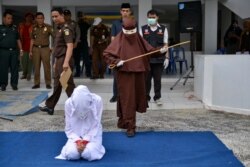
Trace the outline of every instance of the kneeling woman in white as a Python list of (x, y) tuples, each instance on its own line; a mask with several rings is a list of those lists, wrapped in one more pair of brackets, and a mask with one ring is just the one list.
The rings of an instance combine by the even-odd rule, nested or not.
[(75, 160), (82, 158), (88, 160), (88, 161), (97, 160), (101, 159), (105, 153), (105, 149), (102, 144), (102, 126), (101, 121), (103, 106), (101, 97), (97, 95), (90, 92), (86, 86), (81, 85), (75, 88), (73, 93), (70, 98), (66, 101), (65, 106), (65, 132), (68, 140), (64, 147), (63, 147), (59, 156), (55, 157), (56, 159)]

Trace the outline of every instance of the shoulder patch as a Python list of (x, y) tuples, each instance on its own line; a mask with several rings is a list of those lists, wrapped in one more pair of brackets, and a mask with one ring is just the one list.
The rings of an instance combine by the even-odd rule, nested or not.
[(65, 29), (64, 32), (64, 33), (67, 37), (69, 34), (69, 29)]

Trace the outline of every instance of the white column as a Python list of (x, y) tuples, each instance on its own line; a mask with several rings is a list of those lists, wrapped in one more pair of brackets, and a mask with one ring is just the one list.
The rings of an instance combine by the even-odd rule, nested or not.
[(51, 1), (53, 0), (37, 0), (37, 10), (38, 12), (42, 12), (44, 14), (45, 18), (45, 22), (49, 24), (52, 24), (51, 19), (51, 15), (52, 3)]
[(152, 0), (138, 0), (138, 25), (140, 28), (143, 25), (147, 24), (147, 13), (151, 8), (152, 10)]
[(205, 54), (211, 54), (215, 52), (217, 48), (217, 29), (218, 11), (218, 0), (205, 0), (205, 15), (204, 32), (204, 50)]

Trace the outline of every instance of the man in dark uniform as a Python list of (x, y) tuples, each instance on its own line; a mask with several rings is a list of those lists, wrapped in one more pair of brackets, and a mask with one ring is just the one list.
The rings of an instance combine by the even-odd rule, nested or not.
[[(168, 32), (166, 27), (165, 26), (158, 23), (159, 16), (157, 11), (153, 10), (149, 10), (147, 14), (148, 20), (148, 24), (144, 25), (141, 29), (143, 38), (150, 44), (154, 47), (156, 48), (164, 46), (168, 46)], [(146, 84), (147, 98), (149, 102), (151, 98), (150, 95), (151, 85), (151, 81), (153, 77), (154, 85), (154, 95), (153, 99), (156, 103), (158, 105), (162, 105), (161, 98), (161, 80), (163, 68), (166, 68), (166, 62), (168, 58), (168, 53), (165, 53), (160, 56), (156, 57), (151, 57), (150, 60), (150, 71), (147, 78)]]
[(94, 19), (93, 27), (91, 30), (90, 37), (91, 35), (90, 41), (91, 45), (90, 46), (92, 50), (92, 71), (93, 71), (91, 79), (104, 78), (104, 74), (106, 70), (106, 64), (103, 57), (103, 52), (106, 48), (107, 47), (110, 40), (110, 33), (108, 27), (102, 23), (102, 19), (99, 17), (98, 17)]
[(44, 14), (41, 12), (37, 12), (35, 18), (37, 23), (33, 26), (31, 34), (30, 54), (30, 58), (32, 59), (34, 67), (34, 86), (31, 88), (34, 89), (40, 88), (40, 73), (41, 61), (43, 64), (44, 70), (44, 74), (46, 86), (47, 89), (51, 89), (51, 76), (50, 51), (50, 46), (49, 48), (50, 40), (50, 36), (54, 37), (53, 29), (51, 25), (44, 23), (45, 17), (44, 19)]
[(88, 31), (91, 26), (90, 22), (89, 24), (89, 19), (88, 19), (84, 16), (82, 12), (79, 12), (78, 15), (78, 19), (79, 17), (78, 23), (80, 30), (80, 35), (81, 33), (80, 39), (80, 43), (78, 43), (76, 50), (76, 54), (74, 54), (75, 65), (76, 69), (75, 77), (80, 77), (81, 72), (81, 68), (80, 64), (81, 58), (83, 59), (83, 63), (85, 67), (85, 73), (86, 77), (91, 77), (91, 61), (89, 51), (88, 41), (87, 39)]
[(19, 51), (17, 48), (21, 49), (20, 50), (20, 55), (24, 54), (22, 48), (21, 44), (21, 40), (20, 42), (18, 31), (16, 26), (12, 24), (13, 22), (13, 15), (11, 12), (7, 11), (3, 13), (3, 25), (0, 25), (0, 77), (0, 82), (1, 90), (4, 91), (6, 90), (6, 86), (8, 85), (8, 72), (10, 67), (11, 76), (11, 80), (10, 82), (13, 90), (17, 90), (19, 74), (18, 75), (19, 61)]
[[(65, 22), (64, 16), (62, 8), (53, 8), (51, 12), (52, 14), (52, 18), (53, 22), (57, 25), (57, 29), (54, 41), (54, 45), (53, 56), (55, 57), (55, 61), (53, 66), (55, 71), (54, 78), (54, 90), (52, 95), (46, 100), (45, 105), (44, 107), (40, 107), (40, 110), (43, 111), (48, 112), (48, 114), (53, 115), (54, 113), (54, 109), (60, 97), (62, 89), (62, 86), (59, 80), (60, 76), (63, 71), (67, 71), (70, 67), (72, 71), (74, 66), (72, 58), (73, 50), (73, 31), (69, 25)], [(67, 96), (70, 97), (75, 87), (72, 74), (71, 75), (67, 83), (68, 85), (66, 92)]]

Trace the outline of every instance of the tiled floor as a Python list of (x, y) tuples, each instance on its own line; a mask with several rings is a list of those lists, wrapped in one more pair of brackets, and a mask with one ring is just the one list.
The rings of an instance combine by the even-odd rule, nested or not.
[[(179, 76), (174, 76), (163, 75), (162, 84), (162, 99), (163, 104), (159, 106), (151, 100), (149, 104), (149, 110), (153, 110), (176, 109), (184, 109), (199, 108), (203, 108), (202, 102), (194, 96), (193, 91), (193, 79), (189, 79), (184, 87), (183, 82), (185, 80), (182, 80), (175, 86), (173, 90), (169, 90), (177, 80)], [(116, 110), (116, 103), (110, 103), (109, 100), (112, 96), (112, 90), (113, 80), (111, 76), (109, 76), (105, 79), (91, 80), (87, 78), (74, 78), (76, 85), (82, 84), (87, 86), (90, 90), (90, 91), (99, 95), (103, 98), (104, 108), (106, 110)], [(30, 90), (34, 91), (35, 90), (30, 88), (33, 86), (33, 81), (19, 80), (19, 90)], [(64, 110), (64, 103), (67, 97), (63, 90), (61, 97), (55, 109), (58, 110)], [(42, 82), (39, 89), (34, 89), (37, 91), (43, 90), (47, 90), (44, 83)], [(12, 91), (10, 87), (7, 87), (7, 91)], [(153, 96), (153, 88), (150, 95)], [(49, 94), (53, 93), (51, 89)]]

